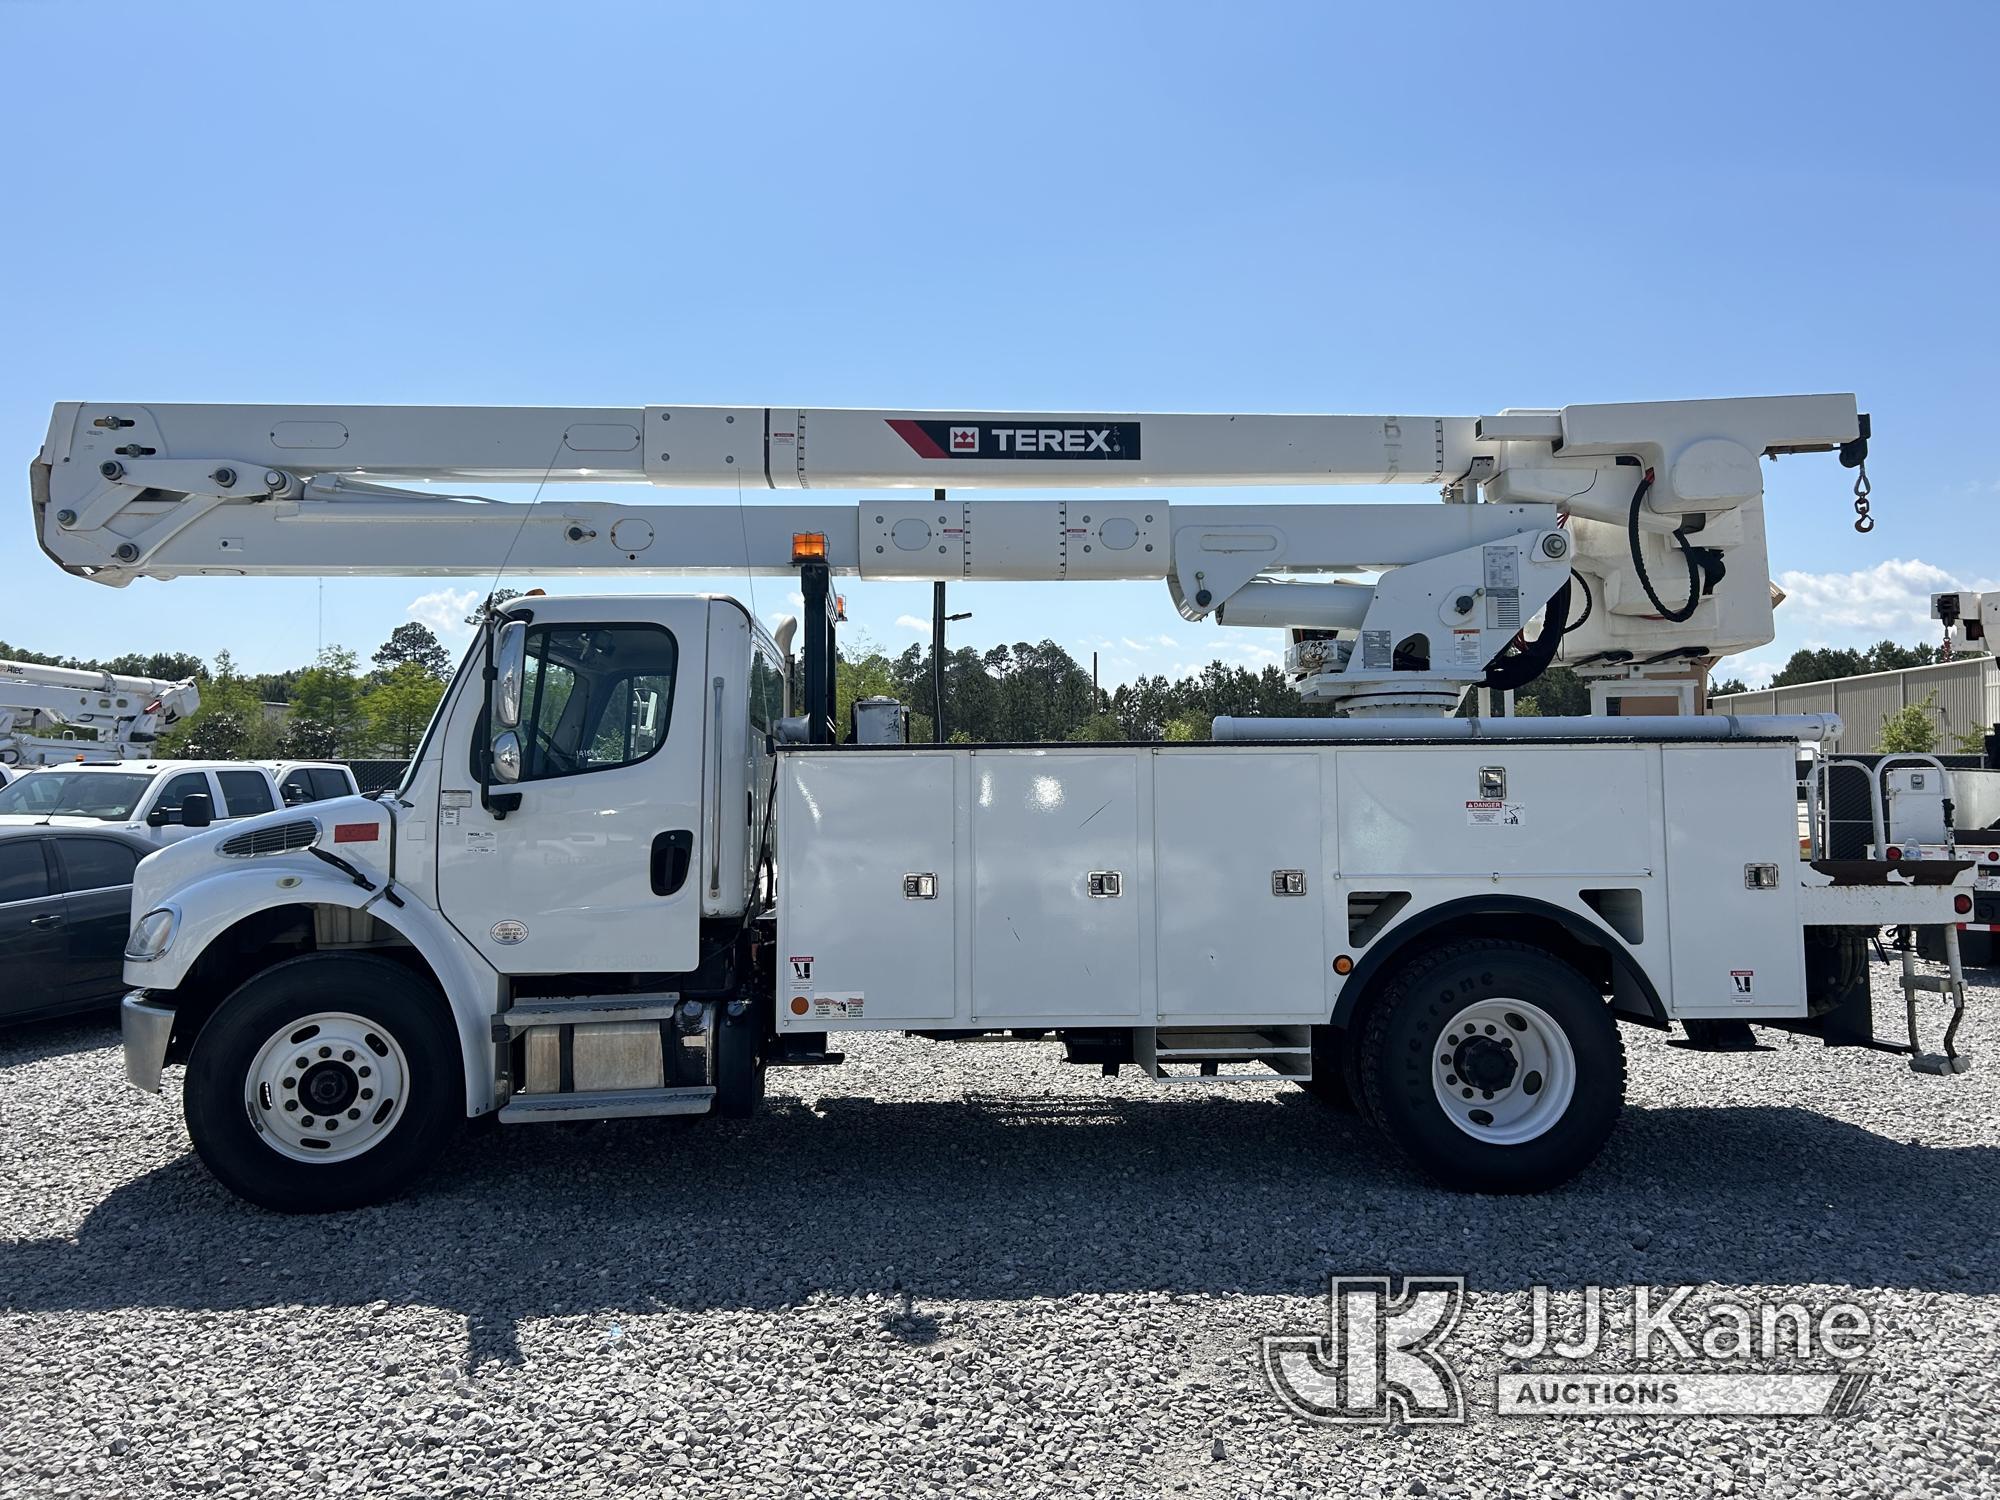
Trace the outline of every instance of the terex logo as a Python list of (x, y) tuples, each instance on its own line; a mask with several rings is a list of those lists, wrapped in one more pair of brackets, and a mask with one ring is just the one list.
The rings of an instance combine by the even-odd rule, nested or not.
[(1109, 453), (1110, 429), (1065, 428), (1019, 429), (995, 428), (994, 435), (1001, 452), (1007, 452), (1011, 448), (1017, 452)]
[(938, 421), (887, 418), (889, 425), (920, 458), (933, 459), (1067, 460), (1136, 461), (1141, 457), (1141, 424), (1137, 422), (1063, 422), (1029, 425), (1018, 420), (1005, 423)]

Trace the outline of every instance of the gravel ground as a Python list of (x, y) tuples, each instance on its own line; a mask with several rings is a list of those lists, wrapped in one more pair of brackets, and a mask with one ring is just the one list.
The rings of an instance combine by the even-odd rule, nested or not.
[[(1101, 1495), (1987, 1494), (2000, 1488), (2000, 1253), (2000, 983), (1986, 983), (1963, 1038), (1984, 1069), (1950, 1081), (1912, 1076), (1900, 1062), (1764, 1033), (1768, 1051), (1704, 1056), (1630, 1030), (1631, 1106), (1607, 1156), (1577, 1184), (1536, 1200), (1454, 1197), (1415, 1183), (1360, 1125), (1289, 1089), (1157, 1088), (1060, 1064), (1052, 1044), (942, 1045), (884, 1037), (855, 1042), (845, 1069), (775, 1074), (768, 1113), (746, 1125), (672, 1121), (477, 1130), (417, 1195), (337, 1219), (287, 1220), (246, 1207), (215, 1186), (189, 1153), (175, 1088), (156, 1100), (124, 1086), (113, 1034), (100, 1023), (27, 1027), (0, 1040), (0, 1494), (20, 1496), (687, 1493)], [(1587, 1282), (1855, 1299), (1875, 1317), (1868, 1405), (1852, 1420), (1497, 1419), (1489, 1410), (1501, 1336), (1525, 1330), (1531, 1284), (1568, 1292)], [(1465, 1427), (1324, 1428), (1290, 1417), (1260, 1382), (1259, 1337), (1323, 1327), (1332, 1272), (1464, 1272), (1472, 1292), (1457, 1336), (1474, 1411)]]

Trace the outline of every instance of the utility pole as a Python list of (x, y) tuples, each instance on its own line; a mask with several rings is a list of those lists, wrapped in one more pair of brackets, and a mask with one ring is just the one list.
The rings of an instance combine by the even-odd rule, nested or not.
[[(933, 739), (935, 743), (944, 743), (946, 736), (944, 717), (944, 673), (943, 664), (946, 610), (946, 584), (942, 579), (934, 583), (932, 647), (933, 662), (932, 667), (934, 699)], [(943, 490), (937, 493), (942, 498)]]

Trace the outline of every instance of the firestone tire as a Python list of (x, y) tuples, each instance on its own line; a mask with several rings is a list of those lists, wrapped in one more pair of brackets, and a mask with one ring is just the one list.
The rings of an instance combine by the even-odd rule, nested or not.
[(184, 1082), (184, 1108), (192, 1143), (204, 1164), (230, 1191), (265, 1208), (287, 1213), (333, 1212), (375, 1203), (399, 1194), (431, 1166), (464, 1123), (465, 1092), (458, 1040), (446, 1004), (434, 989), (401, 965), (366, 954), (309, 954), (271, 967), (244, 983), (210, 1017), (195, 1040)]
[(1361, 1030), (1359, 1069), (1368, 1113), (1397, 1147), (1427, 1174), (1454, 1190), (1493, 1193), (1533, 1193), (1559, 1186), (1588, 1167), (1608, 1139), (1623, 1103), (1625, 1065), (1622, 1042), (1607, 1002), (1580, 973), (1542, 949), (1510, 941), (1476, 939), (1441, 945), (1406, 964), (1373, 999)]

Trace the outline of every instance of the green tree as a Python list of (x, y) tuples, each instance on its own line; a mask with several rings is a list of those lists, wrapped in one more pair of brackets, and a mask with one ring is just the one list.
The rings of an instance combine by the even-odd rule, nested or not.
[(1939, 725), (1935, 709), (1935, 692), (1884, 717), (1878, 746), (1883, 753), (1931, 753), (1938, 747)]
[(1733, 677), (1711, 682), (1708, 691), (1710, 698), (1741, 694), (1750, 691), (1747, 684), (1742, 679)]
[(1588, 714), (1590, 710), (1589, 684), (1570, 668), (1555, 664), (1526, 687), (1517, 691), (1514, 710), (1517, 716), (1574, 716)]
[(907, 703), (911, 699), (902, 691), (893, 662), (873, 648), (864, 636), (856, 641), (857, 655), (851, 658), (842, 654), (836, 677), (836, 711), (835, 734), (836, 742), (845, 742), (848, 737), (852, 706), (858, 699), (881, 696), (897, 698)]
[(250, 682), (239, 674), (230, 653), (226, 650), (219, 652), (201, 688), (201, 705), (195, 713), (162, 736), (157, 748), (164, 757), (187, 759), (252, 759), (273, 757), (279, 750), (279, 732), (266, 719), (259, 699)]
[(1884, 639), (1866, 650), (1826, 647), (1797, 651), (1772, 681), (1773, 688), (1932, 664), (1939, 659), (1938, 647), (1926, 642), (1912, 647)]
[(297, 674), (290, 687), (290, 715), (286, 726), (284, 754), (301, 758), (317, 758), (342, 754), (364, 723), (360, 705), (363, 683), (356, 677), (357, 657), (353, 651), (337, 646), (323, 648), (313, 666)]
[(451, 660), (447, 650), (428, 627), (418, 621), (409, 621), (395, 627), (387, 641), (373, 653), (372, 659), (382, 675), (404, 662), (414, 662), (434, 677), (444, 679), (450, 670)]
[(412, 756), (444, 692), (444, 685), (415, 661), (404, 661), (391, 668), (360, 698), (360, 712), (374, 747), (404, 757)]
[(477, 606), (463, 619), (466, 626), (477, 628), (484, 623), (485, 612), (490, 609), (495, 609), (511, 600), (522, 596), (522, 590), (502, 587), (495, 589), (487, 595), (483, 603)]
[(207, 670), (201, 659), (191, 654), (174, 652), (128, 653), (102, 660), (39, 653), (0, 640), (0, 659), (39, 665), (106, 671), (121, 675), (148, 677), (175, 682), (207, 676)]
[(1164, 741), (1173, 743), (1206, 741), (1212, 736), (1212, 721), (1208, 716), (1195, 713), (1181, 715), (1167, 721), (1163, 728), (1161, 737)]
[(1115, 742), (1124, 739), (1123, 730), (1116, 715), (1106, 712), (1092, 715), (1086, 719), (1065, 737), (1074, 742)]

